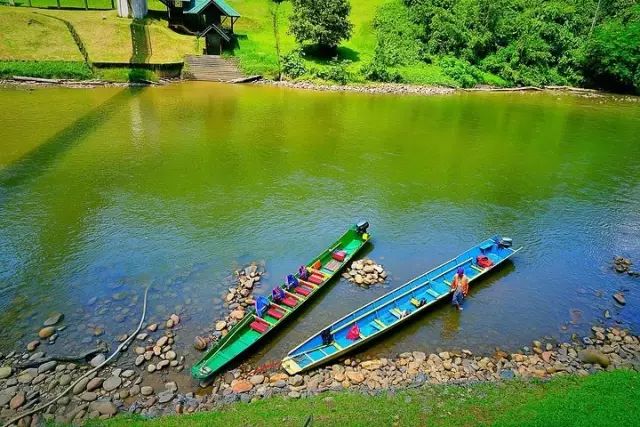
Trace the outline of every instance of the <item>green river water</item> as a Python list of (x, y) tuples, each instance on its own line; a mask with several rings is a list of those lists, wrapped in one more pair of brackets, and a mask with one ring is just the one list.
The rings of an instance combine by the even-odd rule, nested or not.
[[(66, 329), (51, 348), (62, 352), (83, 349), (95, 342), (93, 327), (105, 328), (104, 340), (110, 343), (137, 325), (143, 286), (151, 283), (150, 321), (166, 319), (174, 310), (185, 318), (176, 343), (194, 359), (191, 342), (225, 312), (221, 301), (233, 268), (254, 260), (264, 262), (269, 275), (257, 292), (266, 294), (283, 277), (319, 252), (359, 218), (369, 219), (373, 241), (365, 253), (384, 265), (393, 279), (387, 285), (365, 289), (338, 280), (248, 360), (258, 363), (280, 359), (289, 349), (325, 325), (396, 286), (496, 233), (511, 236), (523, 250), (507, 265), (475, 284), (461, 314), (445, 304), (362, 351), (369, 354), (391, 354), (404, 351), (467, 348), (477, 351), (517, 348), (545, 335), (563, 340), (599, 321), (637, 327), (640, 322), (640, 280), (611, 271), (611, 259), (618, 254), (632, 257), (640, 271), (640, 103), (601, 97), (589, 98), (558, 94), (461, 94), (430, 97), (311, 92), (269, 87), (186, 83), (154, 88), (44, 89), (0, 88), (0, 351), (15, 349), (34, 339), (43, 320), (53, 311), (65, 312)], [(625, 290), (627, 306), (617, 307), (610, 295)], [(613, 319), (602, 318), (608, 308)]]

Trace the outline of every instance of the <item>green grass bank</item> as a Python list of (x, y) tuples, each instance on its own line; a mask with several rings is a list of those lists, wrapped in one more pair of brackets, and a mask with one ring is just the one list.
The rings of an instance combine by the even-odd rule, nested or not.
[(395, 392), (387, 392), (374, 396), (344, 392), (340, 393), (328, 393), (300, 400), (288, 400), (278, 397), (246, 404), (236, 403), (216, 411), (146, 420), (134, 417), (120, 416), (108, 421), (91, 421), (90, 426), (128, 427), (218, 426), (303, 426), (311, 416), (315, 426), (455, 426), (478, 425), (509, 426), (625, 426), (637, 425), (640, 411), (640, 372), (617, 370), (584, 377), (576, 376), (557, 377), (549, 381), (526, 381), (516, 380), (493, 383), (478, 383), (466, 385), (429, 385), (422, 388)]

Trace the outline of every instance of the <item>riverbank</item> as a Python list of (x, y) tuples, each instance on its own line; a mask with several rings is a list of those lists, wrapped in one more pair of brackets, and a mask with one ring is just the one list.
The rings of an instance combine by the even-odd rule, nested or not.
[(546, 381), (513, 380), (496, 383), (479, 383), (459, 385), (424, 385), (418, 388), (398, 391), (390, 390), (373, 394), (365, 393), (335, 392), (298, 400), (278, 397), (249, 404), (238, 403), (222, 407), (212, 412), (152, 419), (123, 415), (109, 421), (91, 422), (87, 425), (124, 426), (179, 426), (183, 425), (222, 426), (248, 425), (257, 426), (281, 425), (286, 426), (300, 426), (312, 420), (314, 425), (358, 426), (449, 426), (472, 425), (521, 426), (559, 425), (583, 426), (604, 425), (633, 425), (640, 410), (640, 373), (629, 371), (615, 371), (585, 377), (567, 376)]
[[(64, 363), (50, 359), (42, 352), (20, 354), (12, 353), (2, 358), (0, 373), (0, 417), (5, 421), (22, 414), (51, 399), (75, 383), (71, 392), (41, 414), (26, 418), (27, 424), (41, 419), (63, 423), (82, 423), (91, 419), (105, 420), (123, 412), (149, 417), (219, 410), (235, 402), (252, 403), (277, 397), (276, 406), (286, 400), (309, 398), (331, 392), (348, 391), (345, 398), (357, 402), (360, 396), (383, 396), (403, 390), (419, 389), (434, 390), (436, 385), (451, 384), (462, 385), (458, 390), (466, 390), (469, 385), (481, 382), (499, 383), (491, 386), (481, 386), (480, 390), (502, 390), (510, 380), (517, 379), (515, 389), (532, 387), (535, 382), (524, 381), (567, 377), (558, 384), (569, 384), (591, 374), (619, 370), (640, 371), (640, 338), (618, 328), (592, 327), (592, 336), (566, 343), (535, 341), (521, 352), (509, 354), (501, 350), (489, 355), (475, 354), (468, 350), (433, 353), (413, 352), (401, 353), (398, 357), (365, 360), (347, 358), (329, 366), (300, 375), (290, 376), (275, 366), (252, 368), (245, 366), (231, 370), (200, 387), (179, 386), (175, 381), (163, 382), (161, 372), (182, 371), (184, 361), (171, 347), (178, 333), (179, 316), (171, 315), (163, 329), (151, 324), (135, 339), (150, 342), (149, 350), (132, 344), (137, 355), (134, 365), (126, 358), (86, 376), (89, 367), (79, 363)], [(622, 379), (637, 382), (638, 372), (610, 374)], [(56, 333), (55, 327), (45, 327), (39, 336), (49, 339)], [(92, 357), (90, 364), (95, 366), (104, 360), (104, 355)], [(59, 315), (50, 322), (61, 321)], [(76, 384), (82, 375), (87, 377)], [(597, 382), (603, 386), (609, 382)]]

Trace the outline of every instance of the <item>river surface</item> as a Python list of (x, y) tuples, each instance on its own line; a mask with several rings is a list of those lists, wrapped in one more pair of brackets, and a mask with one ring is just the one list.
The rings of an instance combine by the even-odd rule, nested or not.
[[(367, 355), (392, 355), (402, 351), (470, 348), (475, 351), (515, 349), (543, 336), (566, 339), (600, 321), (636, 328), (640, 325), (640, 279), (614, 273), (610, 265), (614, 255), (630, 256), (640, 269), (640, 104), (603, 97), (590, 98), (553, 94), (460, 94), (430, 97), (311, 92), (280, 88), (188, 83), (156, 88), (42, 89), (0, 89), (0, 351), (22, 348), (33, 339), (50, 311), (64, 312), (66, 327), (54, 345), (41, 348), (62, 353), (84, 350), (100, 338), (114, 345), (116, 336), (132, 330), (139, 320), (143, 287), (151, 283), (150, 320), (164, 320), (174, 311), (184, 316), (176, 343), (194, 359), (191, 341), (225, 313), (222, 302), (232, 270), (250, 261), (265, 262), (268, 275), (256, 292), (266, 294), (276, 282), (321, 251), (359, 218), (368, 219), (373, 240), (363, 254), (384, 265), (391, 275), (390, 283), (365, 290), (338, 279), (292, 322), (273, 336), (270, 342), (247, 359), (255, 364), (276, 360), (309, 335), (370, 300), (496, 233), (510, 236), (523, 250), (507, 265), (475, 284), (460, 314), (446, 303), (361, 351)], [(625, 290), (627, 306), (615, 306), (612, 293)], [(105, 328), (105, 334), (96, 339), (95, 328)]]

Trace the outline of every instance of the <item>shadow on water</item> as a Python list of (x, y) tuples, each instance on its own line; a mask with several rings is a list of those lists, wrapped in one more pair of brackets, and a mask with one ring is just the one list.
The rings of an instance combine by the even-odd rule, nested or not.
[(15, 162), (11, 165), (0, 171), (0, 188), (7, 189), (21, 186), (26, 181), (34, 178), (42, 173), (62, 155), (76, 145), (108, 119), (134, 95), (138, 93), (143, 88), (131, 88), (127, 90), (122, 90), (97, 107), (85, 114)]

